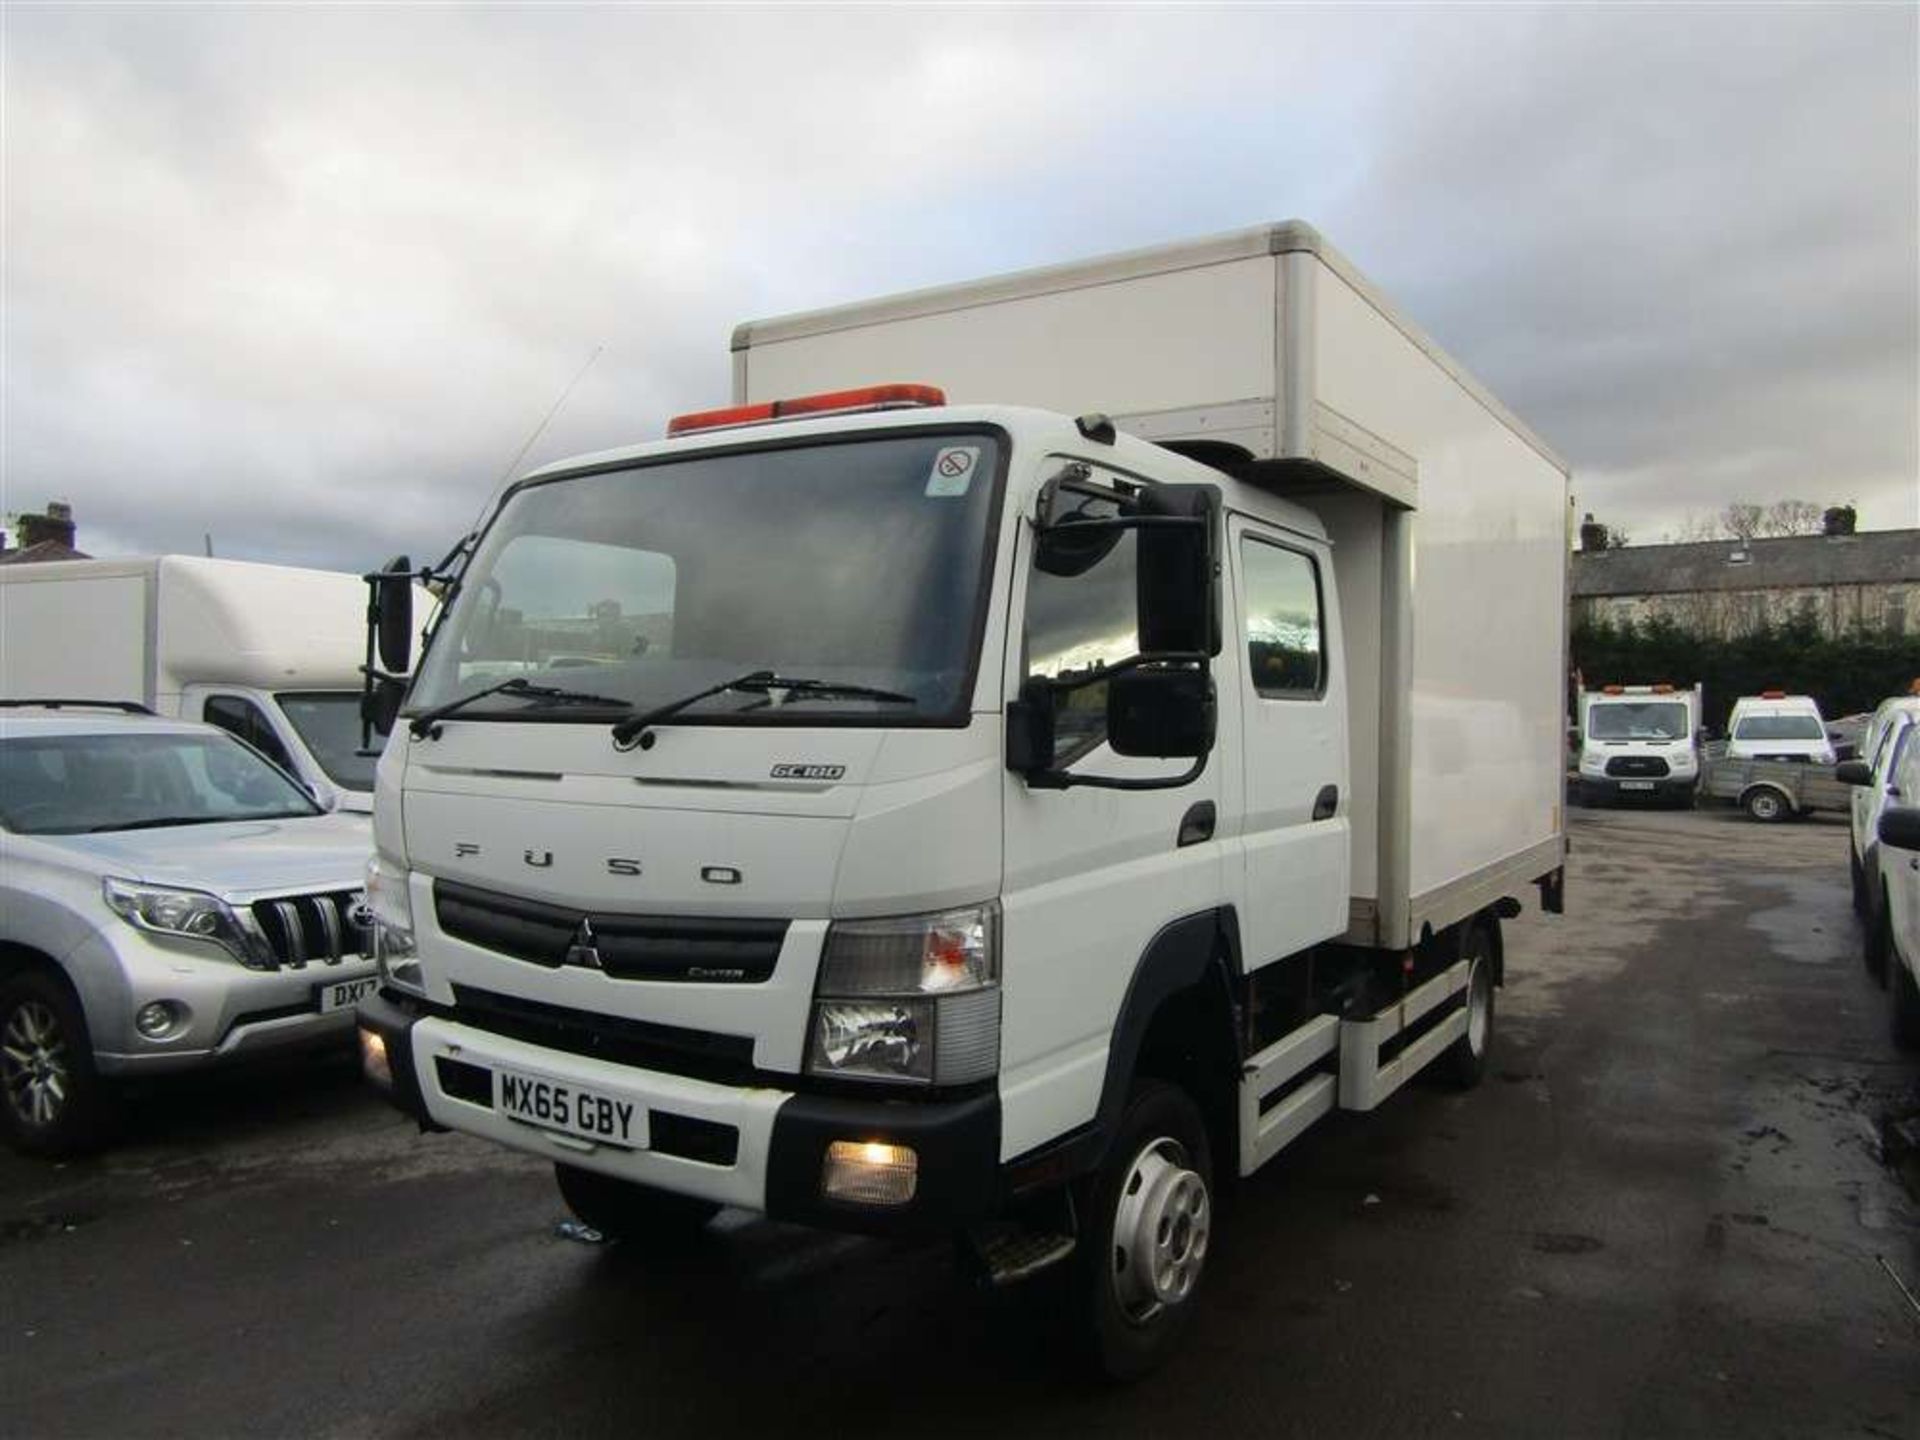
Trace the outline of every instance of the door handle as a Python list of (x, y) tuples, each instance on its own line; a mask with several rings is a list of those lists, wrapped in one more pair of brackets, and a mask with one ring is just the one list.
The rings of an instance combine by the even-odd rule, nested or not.
[(1212, 801), (1200, 801), (1191, 806), (1182, 817), (1177, 835), (1177, 849), (1211, 840), (1214, 833), (1216, 822), (1216, 807)]
[(1321, 788), (1316, 797), (1310, 819), (1317, 821), (1333, 817), (1337, 811), (1339, 796), (1338, 786), (1329, 784)]

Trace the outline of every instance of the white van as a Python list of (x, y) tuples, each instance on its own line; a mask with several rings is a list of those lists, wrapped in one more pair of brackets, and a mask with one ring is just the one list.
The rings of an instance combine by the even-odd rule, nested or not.
[(1788, 695), (1779, 691), (1764, 691), (1760, 695), (1738, 699), (1729, 721), (1727, 755), (1729, 759), (1787, 760), (1824, 765), (1835, 764), (1835, 755), (1818, 705), (1812, 697)]
[(1699, 777), (1697, 739), (1701, 706), (1701, 689), (1679, 690), (1669, 684), (1629, 686), (1611, 685), (1582, 693), (1578, 793), (1582, 804), (1601, 804), (1624, 798), (1643, 798), (1684, 807), (1691, 806)]

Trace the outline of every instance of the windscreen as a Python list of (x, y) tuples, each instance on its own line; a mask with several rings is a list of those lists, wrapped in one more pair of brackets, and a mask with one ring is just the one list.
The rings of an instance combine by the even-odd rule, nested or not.
[(1772, 715), (1750, 715), (1742, 718), (1734, 732), (1734, 738), (1742, 740), (1806, 740), (1817, 741), (1825, 739), (1825, 732), (1820, 722), (1813, 716), (1776, 714)]
[(282, 692), (274, 698), (328, 778), (344, 789), (370, 793), (374, 787), (376, 756), (360, 755), (360, 695), (356, 692)]
[(314, 815), (322, 812), (295, 782), (244, 744), (226, 735), (128, 733), (14, 737), (0, 741), (0, 822), (16, 834), (68, 834)]
[(1588, 738), (1598, 740), (1627, 740), (1674, 741), (1687, 739), (1689, 735), (1688, 712), (1685, 704), (1671, 701), (1645, 702), (1609, 701), (1592, 703), (1588, 710)]
[(970, 698), (1002, 447), (993, 434), (898, 435), (706, 455), (527, 486), (511, 497), (484, 538), (420, 673), (407, 708), (414, 714), (513, 677), (575, 693), (566, 703), (502, 692), (460, 711), (462, 718), (594, 720), (596, 696), (603, 711), (661, 706), (749, 672), (884, 690), (896, 698), (786, 690), (722, 693), (683, 711), (674, 722), (907, 724), (962, 721)]

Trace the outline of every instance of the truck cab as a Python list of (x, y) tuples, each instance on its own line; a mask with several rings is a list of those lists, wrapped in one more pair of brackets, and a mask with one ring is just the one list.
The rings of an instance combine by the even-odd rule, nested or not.
[(1650, 685), (1610, 685), (1582, 692), (1578, 765), (1580, 796), (1587, 805), (1610, 803), (1624, 799), (1641, 799), (1685, 807), (1691, 805), (1699, 777), (1698, 733), (1700, 712), (1700, 689), (1680, 690), (1668, 684)]

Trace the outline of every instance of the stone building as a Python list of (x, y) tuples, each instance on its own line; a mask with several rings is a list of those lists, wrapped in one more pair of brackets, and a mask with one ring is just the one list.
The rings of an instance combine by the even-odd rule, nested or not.
[(1642, 623), (1664, 616), (1689, 633), (1712, 638), (1733, 638), (1769, 624), (1808, 619), (1830, 638), (1864, 630), (1894, 635), (1920, 636), (1920, 528), (1888, 531), (1585, 549), (1573, 555), (1573, 623)]
[(0, 533), (0, 564), (30, 563), (92, 558), (75, 548), (76, 529), (71, 506), (63, 501), (49, 501), (43, 514), (21, 513), (15, 521), (20, 543), (17, 548), (8, 548), (4, 533)]

